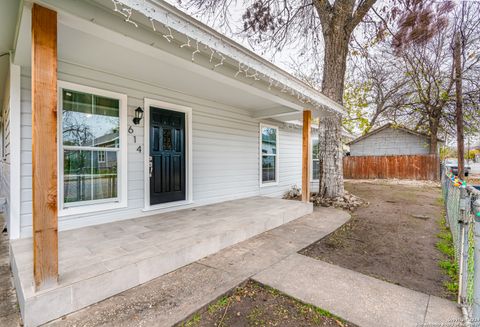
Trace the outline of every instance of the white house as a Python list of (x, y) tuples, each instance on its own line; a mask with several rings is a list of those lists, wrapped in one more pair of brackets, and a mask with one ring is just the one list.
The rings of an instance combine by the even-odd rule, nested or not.
[[(161, 0), (90, 0), (1, 1), (0, 19), (6, 24), (0, 33), (0, 77), (2, 156), (0, 185), (6, 200), (5, 214), (11, 243), (12, 267), (23, 319), (27, 326), (34, 326), (51, 320), (161, 275), (228, 246), (310, 212), (312, 207), (304, 193), (304, 203), (277, 199), (294, 184), (301, 185), (306, 193), (310, 184), (310, 120), (321, 115), (342, 115), (344, 108), (274, 65)], [(303, 127), (291, 122), (303, 120)], [(210, 223), (203, 230), (201, 222)]]

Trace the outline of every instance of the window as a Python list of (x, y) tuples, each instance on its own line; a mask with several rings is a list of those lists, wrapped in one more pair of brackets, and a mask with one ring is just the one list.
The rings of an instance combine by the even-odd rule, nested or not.
[(312, 180), (319, 180), (319, 143), (318, 139), (313, 139), (312, 142)]
[(99, 163), (105, 163), (106, 152), (104, 151), (98, 151), (98, 156), (97, 154), (98, 162)]
[(126, 163), (122, 163), (126, 154), (122, 134), (125, 128), (124, 126), (122, 108), (125, 104), (125, 96), (119, 95), (109, 92), (92, 89), (67, 83), (62, 83), (66, 86), (59, 89), (61, 116), (59, 118), (61, 129), (59, 145), (60, 169), (59, 177), (62, 202), (61, 209), (88, 205), (125, 202), (121, 195), (126, 193), (122, 169), (126, 169)]
[(262, 125), (260, 126), (261, 132), (261, 166), (262, 184), (274, 183), (278, 182), (278, 128), (276, 127)]

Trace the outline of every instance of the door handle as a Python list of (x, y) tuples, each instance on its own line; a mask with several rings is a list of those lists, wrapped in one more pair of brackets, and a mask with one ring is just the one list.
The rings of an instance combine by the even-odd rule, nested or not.
[(153, 169), (153, 160), (152, 156), (149, 156), (149, 175), (150, 179), (152, 177)]

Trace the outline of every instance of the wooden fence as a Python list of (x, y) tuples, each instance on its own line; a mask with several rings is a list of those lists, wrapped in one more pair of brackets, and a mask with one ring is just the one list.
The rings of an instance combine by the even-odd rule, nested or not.
[(344, 178), (349, 179), (403, 179), (432, 180), (439, 180), (440, 172), (440, 164), (438, 156), (434, 155), (399, 155), (397, 156), (348, 156), (343, 158), (343, 166)]

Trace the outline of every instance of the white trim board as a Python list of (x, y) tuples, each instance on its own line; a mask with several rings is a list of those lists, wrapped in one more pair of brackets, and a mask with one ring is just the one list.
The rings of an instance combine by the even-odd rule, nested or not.
[[(192, 158), (192, 108), (159, 100), (148, 98), (144, 98), (144, 117), (143, 115), (144, 130), (144, 207), (143, 211), (150, 211), (173, 207), (179, 207), (193, 203), (193, 167)], [(150, 177), (149, 173), (150, 139), (150, 107), (153, 106), (158, 107), (163, 109), (185, 113), (186, 153), (185, 152), (186, 186), (186, 198), (185, 200), (155, 205), (150, 205)]]
[[(128, 195), (128, 166), (127, 155), (128, 147), (127, 124), (128, 111), (127, 102), (127, 95), (110, 91), (58, 80), (57, 83), (57, 104), (58, 108), (57, 125), (57, 140), (58, 144), (57, 151), (57, 166), (58, 204), (58, 216), (61, 217), (101, 211), (122, 208), (126, 208), (128, 204), (127, 193)], [(63, 154), (61, 150), (62, 138), (62, 93), (61, 89), (69, 89), (81, 92), (118, 99), (119, 100), (120, 138), (120, 146), (117, 159), (120, 164), (117, 175), (119, 189), (117, 191), (118, 198), (115, 202), (107, 200), (89, 204), (87, 201), (82, 205), (67, 207), (63, 207)]]
[(10, 100), (9, 104), (10, 134), (10, 194), (9, 213), (10, 226), (9, 235), (10, 239), (16, 239), (20, 237), (21, 233), (20, 211), (21, 203), (21, 83), (21, 70), (19, 65), (10, 64)]
[[(259, 126), (259, 184), (260, 188), (274, 186), (279, 186), (279, 169), (280, 171), (279, 162), (279, 158), (280, 154), (279, 147), (280, 149), (279, 127), (275, 125), (260, 123)], [(276, 143), (275, 166), (275, 182), (263, 182), (263, 177), (262, 166), (263, 162), (262, 143), (262, 128), (272, 128), (276, 130)]]

